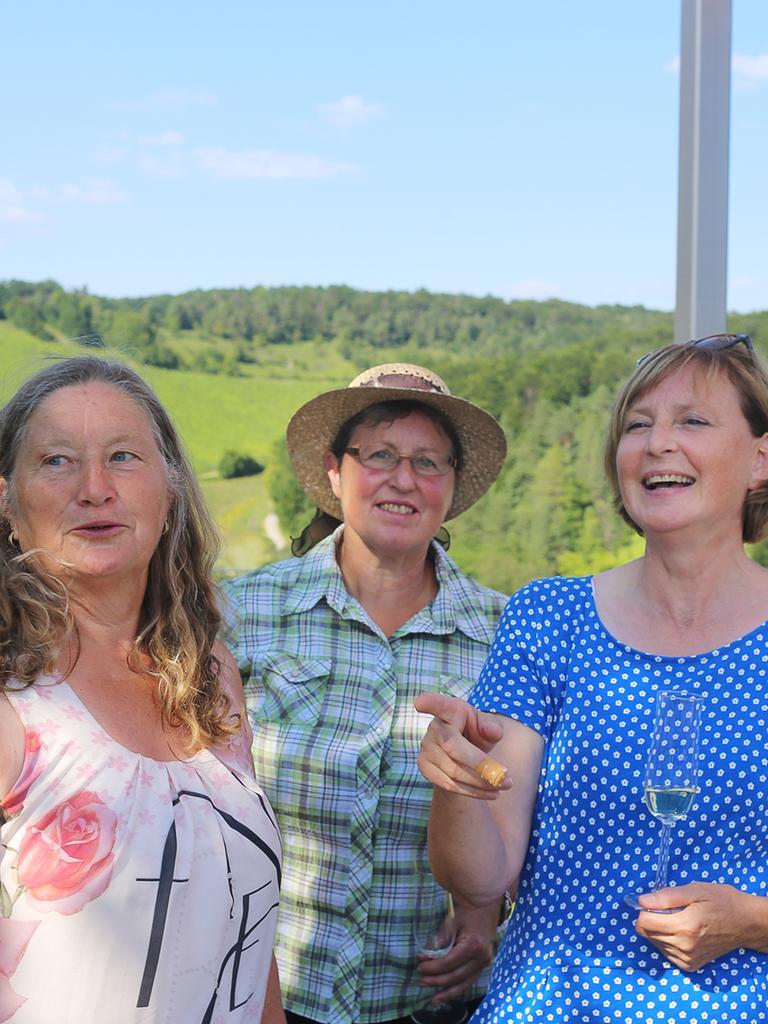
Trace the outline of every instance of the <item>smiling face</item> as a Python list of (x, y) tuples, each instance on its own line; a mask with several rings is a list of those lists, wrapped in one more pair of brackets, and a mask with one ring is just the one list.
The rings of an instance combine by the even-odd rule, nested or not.
[(66, 581), (74, 576), (100, 578), (111, 577), (146, 579), (148, 565), (162, 532), (170, 504), (166, 465), (157, 446), (148, 414), (131, 398), (112, 385), (94, 381), (85, 384), (61, 388), (43, 401), (30, 418), (16, 459), (11, 486), (0, 479), (2, 494), (7, 494), (9, 517), (22, 551), (40, 547), (49, 557), (43, 556), (46, 570)]
[(711, 531), (732, 531), (741, 541), (743, 508), (747, 492), (759, 486), (768, 476), (768, 435), (754, 437), (744, 416), (736, 388), (722, 371), (708, 375), (695, 365), (688, 365), (664, 378), (657, 386), (637, 398), (627, 410), (617, 450), (616, 465), (621, 495), (627, 513), (647, 536), (699, 524)]
[[(341, 503), (346, 530), (354, 533), (371, 550), (384, 557), (394, 557), (410, 552), (424, 557), (430, 542), (441, 526), (452, 502), (455, 479), (454, 469), (441, 476), (420, 476), (414, 473), (410, 460), (402, 459), (394, 471), (371, 470), (361, 465), (355, 457), (345, 454), (340, 461), (328, 452), (326, 465), (332, 490)], [(450, 440), (429, 417), (419, 412), (413, 412), (404, 418), (372, 426), (358, 425), (347, 442), (350, 447), (371, 446), (389, 448), (403, 455), (433, 455), (440, 461), (454, 455)]]

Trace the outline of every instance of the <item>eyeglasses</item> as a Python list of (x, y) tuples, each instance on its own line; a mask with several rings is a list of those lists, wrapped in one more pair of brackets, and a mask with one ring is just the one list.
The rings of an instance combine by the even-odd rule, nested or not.
[(423, 452), (411, 456), (403, 455), (393, 449), (372, 444), (355, 447), (344, 448), (345, 453), (355, 457), (366, 469), (392, 473), (404, 458), (410, 462), (415, 475), (426, 477), (444, 476), (457, 466), (457, 460), (454, 456), (442, 455), (435, 452)]
[[(754, 349), (750, 338), (747, 334), (718, 333), (684, 343), (682, 347), (688, 347), (692, 346), (716, 350), (727, 350), (739, 344), (743, 344), (755, 360)], [(639, 368), (662, 349), (656, 349), (639, 358), (636, 364)]]

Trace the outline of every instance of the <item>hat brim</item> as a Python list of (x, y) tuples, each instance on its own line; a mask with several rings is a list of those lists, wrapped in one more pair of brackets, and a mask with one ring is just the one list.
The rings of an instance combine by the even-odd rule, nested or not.
[(388, 401), (414, 401), (440, 410), (452, 423), (461, 441), (463, 456), (462, 466), (456, 477), (453, 500), (445, 519), (452, 519), (471, 506), (487, 491), (498, 475), (505, 459), (507, 448), (504, 432), (492, 416), (466, 399), (418, 389), (375, 387), (344, 387), (321, 394), (304, 405), (294, 414), (287, 428), (287, 446), (297, 480), (305, 493), (320, 509), (339, 519), (343, 517), (340, 503), (331, 490), (324, 459), (343, 424), (352, 417), (373, 405)]

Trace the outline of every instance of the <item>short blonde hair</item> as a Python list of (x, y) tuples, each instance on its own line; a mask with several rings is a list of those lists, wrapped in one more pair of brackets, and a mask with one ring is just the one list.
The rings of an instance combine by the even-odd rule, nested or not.
[[(753, 351), (740, 344), (726, 349), (709, 348), (688, 343), (667, 345), (644, 359), (621, 389), (613, 405), (604, 448), (604, 467), (612, 492), (614, 507), (624, 520), (641, 535), (643, 531), (632, 519), (625, 507), (621, 496), (616, 461), (628, 409), (642, 396), (678, 370), (693, 365), (709, 377), (724, 373), (736, 389), (743, 414), (754, 437), (759, 437), (768, 431), (768, 374)], [(762, 485), (746, 495), (743, 512), (742, 538), (745, 543), (754, 543), (762, 538), (768, 529), (768, 479)]]

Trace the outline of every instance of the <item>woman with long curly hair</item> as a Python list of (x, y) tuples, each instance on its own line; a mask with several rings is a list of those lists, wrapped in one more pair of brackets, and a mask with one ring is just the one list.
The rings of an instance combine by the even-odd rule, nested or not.
[(217, 538), (171, 420), (153, 392), (134, 371), (118, 363), (85, 356), (52, 364), (28, 380), (0, 412), (0, 999), (0, 1021), (28, 1024), (45, 1020), (179, 1023), (284, 1021), (272, 951), (280, 873), (280, 839), (273, 814), (253, 776), (248, 725), (237, 668), (217, 639), (221, 623), (211, 576)]

